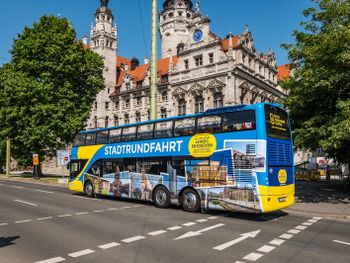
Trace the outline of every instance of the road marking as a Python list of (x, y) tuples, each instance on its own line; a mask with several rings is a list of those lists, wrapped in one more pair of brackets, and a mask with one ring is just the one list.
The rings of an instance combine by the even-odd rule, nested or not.
[(143, 236), (138, 235), (138, 236), (131, 237), (126, 239), (123, 239), (122, 242), (127, 243), (129, 243), (140, 240), (145, 239), (145, 237)]
[(0, 223), (0, 226), (4, 226), (8, 225), (8, 223)]
[(217, 246), (215, 247), (213, 247), (213, 249), (221, 251), (240, 242), (248, 238), (254, 238), (259, 234), (261, 230), (256, 230), (258, 231), (254, 231), (246, 233), (240, 234), (241, 237), (237, 238), (233, 240)]
[(132, 207), (134, 208), (143, 207), (143, 205), (133, 205)]
[(97, 213), (101, 213), (105, 211), (106, 210), (95, 210), (92, 212)]
[(236, 263), (244, 263), (246, 262), (238, 261), (233, 262)]
[(308, 227), (306, 226), (298, 225), (300, 226), (298, 226), (294, 228), (300, 230), (304, 230)]
[(258, 249), (257, 250), (261, 252), (268, 253), (274, 249), (276, 248), (273, 246), (265, 245), (263, 246)]
[(276, 238), (274, 239), (273, 240), (269, 242), (269, 244), (276, 245), (280, 245), (284, 243), (286, 241), (278, 238)]
[(279, 236), (279, 238), (288, 239), (292, 238), (294, 236), (291, 234), (283, 234)]
[(56, 257), (54, 258), (48, 259), (40, 261), (34, 262), (37, 263), (55, 263), (65, 261), (65, 259), (61, 257)]
[(168, 231), (162, 230), (156, 230), (158, 231), (149, 232), (148, 235), (155, 236), (166, 233)]
[(68, 256), (75, 258), (85, 255), (90, 254), (96, 252), (90, 249), (86, 249), (84, 250), (79, 251), (72, 253), (68, 254)]
[(334, 242), (346, 245), (350, 246), (350, 243), (338, 240), (333, 240), (333, 242)]
[(12, 185), (10, 187), (19, 189), (23, 189), (24, 188), (20, 186), (16, 186)]
[(220, 217), (216, 216), (209, 216), (211, 217), (207, 217), (207, 219), (212, 220), (218, 219)]
[(301, 230), (292, 229), (288, 231), (287, 232), (287, 233), (294, 234), (299, 234), (297, 233), (301, 232)]
[(60, 218), (69, 217), (73, 215), (71, 214), (63, 214), (61, 215), (56, 216)]
[(48, 217), (37, 218), (38, 221), (46, 220), (53, 219), (53, 217), (52, 216), (48, 216)]
[(167, 228), (167, 230), (173, 231), (178, 230), (182, 228), (181, 226), (175, 226)]
[(323, 218), (321, 217), (313, 217), (313, 219), (317, 220), (321, 220)]
[(173, 240), (176, 240), (192, 237), (200, 235), (204, 232), (206, 232), (213, 229), (224, 226), (226, 224), (218, 224), (211, 226), (198, 231), (190, 231), (181, 236), (178, 237)]
[(53, 194), (54, 192), (43, 190), (37, 189), (34, 191), (44, 193)]
[(186, 227), (191, 226), (197, 224), (194, 222), (188, 222), (181, 225), (186, 226), (188, 226)]
[(305, 222), (300, 225), (309, 226), (310, 226), (314, 224), (310, 222)]
[(0, 183), (0, 186), (2, 186), (4, 185)]
[(109, 211), (114, 211), (120, 209), (117, 207), (113, 208), (108, 208)]
[(314, 223), (318, 222), (319, 221), (314, 219), (310, 219), (307, 221)]
[(130, 209), (132, 207), (130, 206), (125, 206), (123, 207), (119, 208), (121, 209)]
[(102, 200), (95, 198), (89, 198), (81, 196), (72, 195), (72, 197), (77, 198), (84, 199), (92, 201), (96, 201), (100, 202)]
[(85, 215), (89, 213), (86, 211), (84, 212), (79, 212), (74, 215), (80, 216), (78, 215)]
[(245, 256), (243, 259), (252, 261), (256, 261), (257, 260), (263, 256), (263, 254), (256, 253), (252, 252), (254, 253), (251, 253)]
[(33, 221), (30, 219), (27, 219), (23, 220), (15, 221), (16, 224), (27, 223)]
[(201, 223), (208, 221), (208, 219), (198, 219), (200, 220), (196, 220), (196, 222)]
[(108, 249), (113, 247), (120, 246), (120, 243), (112, 242), (110, 243), (98, 246), (100, 248), (104, 250)]
[(37, 204), (28, 202), (21, 200), (16, 199), (16, 200), (13, 201), (25, 204), (32, 206), (39, 206)]

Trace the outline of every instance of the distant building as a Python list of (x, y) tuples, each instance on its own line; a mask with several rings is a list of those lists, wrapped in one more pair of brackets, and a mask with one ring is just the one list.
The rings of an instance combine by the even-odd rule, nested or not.
[[(159, 30), (161, 37), (161, 58), (158, 62), (158, 118), (202, 112), (208, 109), (231, 105), (256, 103), (264, 101), (276, 102), (286, 95), (279, 85), (279, 80), (283, 79), (285, 71), (277, 67), (275, 55), (272, 50), (265, 54), (258, 51), (254, 48), (254, 42), (252, 34), (246, 25), (242, 34), (234, 35), (230, 33), (222, 39), (210, 30), (211, 21), (207, 16), (203, 16), (200, 11), (199, 0), (194, 7), (192, 0), (164, 0), (163, 8), (159, 14)], [(84, 44), (103, 57), (105, 64), (104, 75), (107, 87), (97, 97), (87, 124), (87, 129), (91, 129), (145, 121), (150, 118), (149, 108), (150, 104), (150, 67), (148, 57), (141, 63), (135, 58), (130, 60), (117, 54), (118, 40), (117, 25), (113, 26), (114, 16), (105, 2), (95, 12), (95, 22), (90, 29), (90, 43), (84, 38)]]

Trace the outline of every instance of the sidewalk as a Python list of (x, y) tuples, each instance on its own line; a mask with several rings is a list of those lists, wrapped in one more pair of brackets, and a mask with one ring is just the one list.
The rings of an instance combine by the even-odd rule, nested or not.
[(28, 174), (24, 175), (12, 175), (9, 177), (0, 174), (0, 180), (14, 181), (23, 182), (40, 184), (47, 185), (53, 185), (57, 186), (68, 187), (67, 177), (43, 177), (39, 179), (38, 179), (33, 178), (33, 176)]
[(296, 203), (291, 207), (283, 211), (293, 214), (299, 214), (320, 216), (326, 218), (343, 220), (350, 221), (350, 191), (346, 191), (343, 187), (345, 183), (344, 181), (337, 180), (333, 180), (328, 183), (324, 181), (313, 181), (309, 182), (305, 181), (296, 181)]

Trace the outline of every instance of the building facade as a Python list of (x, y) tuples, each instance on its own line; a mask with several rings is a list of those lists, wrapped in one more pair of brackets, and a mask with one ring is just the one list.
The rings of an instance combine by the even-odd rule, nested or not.
[[(191, 0), (165, 0), (159, 16), (159, 30), (161, 38), (161, 58), (158, 62), (158, 118), (202, 112), (211, 108), (241, 104), (249, 104), (267, 101), (274, 102), (279, 100), (286, 95), (279, 85), (279, 81), (284, 77), (279, 74), (275, 56), (272, 50), (265, 54), (258, 51), (254, 48), (254, 42), (252, 34), (246, 26), (241, 34), (235, 35), (229, 33), (223, 39), (210, 30), (211, 21), (208, 17), (201, 14), (199, 1), (194, 5)], [(125, 124), (149, 120), (150, 92), (150, 66), (147, 57), (141, 65), (136, 58), (129, 60), (117, 54), (117, 26), (112, 26), (114, 18), (112, 12), (108, 7), (108, 1), (101, 1), (101, 6), (95, 13), (95, 25), (91, 26), (90, 42), (89, 47), (103, 57), (105, 62), (105, 69), (106, 89), (98, 95), (87, 123), (87, 129), (92, 129)]]

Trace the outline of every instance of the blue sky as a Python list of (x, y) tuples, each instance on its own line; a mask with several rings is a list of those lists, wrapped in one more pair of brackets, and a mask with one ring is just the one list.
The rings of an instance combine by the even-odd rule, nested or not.
[[(278, 65), (288, 63), (287, 52), (279, 47), (281, 43), (293, 43), (292, 33), (296, 29), (300, 29), (299, 23), (305, 20), (302, 14), (303, 10), (312, 5), (310, 0), (201, 0), (201, 10), (202, 14), (208, 15), (212, 21), (211, 26), (211, 31), (222, 37), (226, 36), (229, 31), (236, 35), (242, 33), (246, 24), (252, 32), (256, 49), (266, 53), (271, 46), (276, 53)], [(1, 14), (0, 19), (1, 28), (0, 33), (0, 65), (11, 59), (10, 50), (14, 39), (18, 33), (22, 32), (25, 26), (30, 26), (43, 15), (48, 14), (60, 15), (71, 20), (79, 38), (85, 35), (89, 35), (89, 30), (96, 9), (100, 4), (100, 0), (13, 0), (9, 1), (1, 0), (0, 5)], [(145, 54), (150, 47), (150, 40), (151, 0), (140, 0), (145, 31), (147, 50), (144, 45), (138, 0), (110, 0), (109, 6), (112, 10), (119, 30), (118, 49), (119, 55), (129, 58), (136, 56), (142, 61)], [(158, 0), (158, 9), (162, 8), (163, 0)]]

